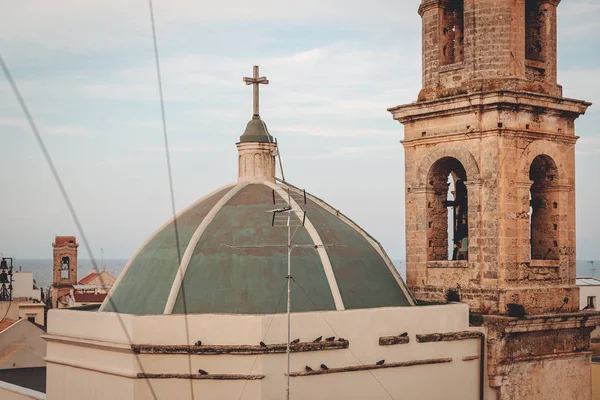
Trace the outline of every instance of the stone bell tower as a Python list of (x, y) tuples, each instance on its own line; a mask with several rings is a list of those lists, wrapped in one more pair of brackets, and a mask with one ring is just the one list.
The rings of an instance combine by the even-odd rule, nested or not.
[[(407, 264), (407, 282), (418, 300), (433, 302), (460, 301), (467, 303), (488, 330), (488, 373), (490, 387), (496, 389), (500, 399), (543, 398), (590, 398), (568, 388), (559, 387), (550, 370), (570, 367), (587, 388), (591, 378), (587, 351), (597, 315), (579, 315), (579, 294), (576, 286), (575, 193), (575, 121), (591, 104), (562, 97), (562, 88), (557, 82), (556, 24), (558, 0), (422, 0), (418, 11), (422, 18), (423, 52), (423, 87), (416, 102), (389, 109), (395, 119), (404, 125)], [(541, 392), (528, 392), (525, 385), (517, 386), (528, 379), (534, 380)]]
[(78, 244), (75, 236), (56, 236), (55, 240), (52, 244), (53, 248), (53, 271), (52, 298), (52, 304), (53, 308), (59, 307), (59, 299), (69, 294), (73, 286), (77, 284), (77, 264)]

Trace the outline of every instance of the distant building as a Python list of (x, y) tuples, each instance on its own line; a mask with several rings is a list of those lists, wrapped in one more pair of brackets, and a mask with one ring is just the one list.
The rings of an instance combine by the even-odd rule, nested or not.
[(77, 249), (78, 245), (75, 236), (57, 236), (53, 245), (54, 249), (53, 272), (54, 279), (51, 290), (51, 300), (52, 308), (67, 308), (95, 304), (101, 304), (117, 279), (107, 271), (105, 267), (99, 273), (95, 268), (81, 279), (77, 282)]
[(60, 308), (73, 306), (74, 302), (71, 294), (73, 287), (77, 282), (77, 252), (78, 244), (75, 236), (56, 236), (53, 245), (53, 283), (51, 289), (51, 302), (52, 308)]
[(35, 280), (33, 278), (33, 272), (24, 272), (16, 271), (13, 275), (13, 290), (12, 294), (15, 301), (21, 301), (34, 300), (41, 301), (41, 292), (39, 288), (37, 288)]
[(580, 291), (580, 308), (588, 310), (599, 310), (598, 300), (600, 300), (600, 279), (595, 277), (576, 277), (576, 284)]

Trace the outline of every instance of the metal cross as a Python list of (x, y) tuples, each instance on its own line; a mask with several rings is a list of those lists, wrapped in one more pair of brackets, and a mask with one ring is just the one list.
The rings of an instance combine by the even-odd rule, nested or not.
[(259, 67), (254, 65), (253, 70), (253, 78), (245, 77), (244, 76), (243, 81), (248, 85), (253, 85), (253, 117), (259, 117), (259, 84), (269, 84), (268, 78), (264, 77), (259, 77)]

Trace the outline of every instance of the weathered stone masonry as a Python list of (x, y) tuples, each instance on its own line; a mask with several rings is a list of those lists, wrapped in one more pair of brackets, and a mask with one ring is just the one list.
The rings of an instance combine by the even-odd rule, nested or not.
[[(419, 10), (423, 23), (423, 86), (416, 103), (390, 108), (393, 118), (404, 124), (407, 268), (407, 282), (418, 300), (444, 302), (452, 295), (469, 304), (472, 312), (481, 313), (488, 332), (488, 381), (500, 399), (563, 398), (590, 399), (589, 336), (598, 316), (579, 317), (579, 298), (575, 280), (576, 241), (575, 232), (575, 120), (584, 113), (591, 103), (564, 98), (556, 79), (556, 16), (559, 0), (422, 0)], [(447, 182), (448, 176), (466, 186), (468, 230), (464, 259), (453, 260), (448, 248), (448, 193), (454, 190)], [(560, 383), (553, 371), (557, 368), (582, 378), (584, 388)], [(507, 315), (509, 303), (529, 316), (526, 323)], [(535, 315), (560, 315), (560, 321), (537, 324)], [(517, 386), (528, 379), (540, 385), (533, 390)]]

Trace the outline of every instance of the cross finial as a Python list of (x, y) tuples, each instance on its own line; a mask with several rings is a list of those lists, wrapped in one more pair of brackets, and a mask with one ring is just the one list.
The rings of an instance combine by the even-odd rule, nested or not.
[(254, 65), (253, 70), (253, 78), (245, 77), (244, 76), (243, 81), (248, 85), (253, 85), (253, 118), (259, 118), (259, 84), (269, 84), (268, 78), (264, 77), (259, 77), (259, 67)]

